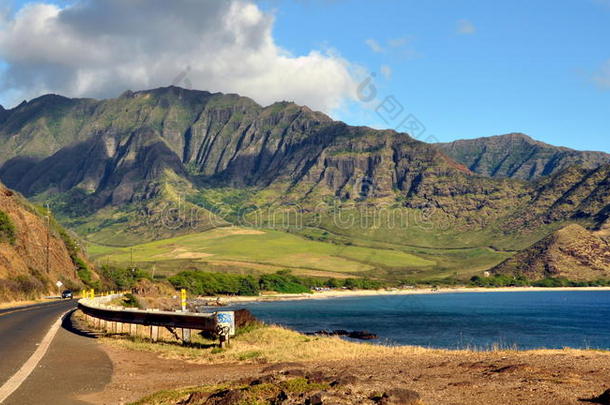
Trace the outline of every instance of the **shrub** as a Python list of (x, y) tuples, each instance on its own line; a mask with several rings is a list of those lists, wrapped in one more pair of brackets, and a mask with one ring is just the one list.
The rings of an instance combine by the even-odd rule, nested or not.
[(274, 291), (282, 293), (306, 293), (310, 292), (310, 288), (305, 285), (302, 280), (294, 276), (288, 271), (280, 271), (273, 274), (266, 274), (261, 276), (259, 281), (260, 289), (268, 291)]
[(111, 289), (120, 289), (120, 290), (133, 288), (138, 281), (145, 279), (152, 280), (151, 276), (147, 271), (137, 268), (130, 269), (104, 265), (101, 267), (100, 274)]
[(5, 212), (0, 210), (0, 242), (7, 242), (11, 244), (14, 244), (16, 240), (16, 232), (14, 224), (10, 218)]
[(197, 295), (213, 295), (217, 294), (238, 295), (258, 295), (259, 292), (257, 280), (251, 276), (245, 276), (232, 274), (203, 272), (190, 270), (181, 272), (176, 275), (169, 278), (170, 283), (177, 289), (184, 288)]

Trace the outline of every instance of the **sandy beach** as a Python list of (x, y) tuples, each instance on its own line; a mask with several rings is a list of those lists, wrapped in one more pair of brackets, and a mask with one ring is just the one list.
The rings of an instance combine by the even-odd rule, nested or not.
[(502, 292), (525, 292), (548, 291), (610, 291), (610, 287), (559, 287), (555, 288), (541, 287), (500, 287), (494, 288), (470, 287), (458, 287), (454, 288), (440, 288), (436, 289), (428, 288), (423, 288), (380, 290), (334, 290), (314, 292), (309, 294), (265, 294), (258, 296), (208, 296), (198, 297), (199, 299), (209, 301), (219, 301), (224, 304), (250, 302), (280, 301), (299, 300), (324, 299), (351, 297), (381, 296), (402, 295), (444, 294), (449, 293), (479, 293)]

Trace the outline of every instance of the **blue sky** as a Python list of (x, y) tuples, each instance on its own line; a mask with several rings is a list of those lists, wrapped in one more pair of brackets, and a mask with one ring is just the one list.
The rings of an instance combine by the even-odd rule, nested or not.
[[(380, 101), (391, 95), (404, 109), (404, 114), (413, 114), (426, 128), (425, 137), (432, 136), (442, 142), (512, 132), (523, 132), (544, 142), (581, 149), (610, 151), (610, 0), (508, 1), (437, 0), (430, 1), (366, 0), (261, 0), (256, 3), (263, 11), (274, 17), (272, 36), (276, 44), (294, 56), (308, 55), (313, 49), (336, 55), (348, 62), (359, 82), (373, 71), (376, 75), (373, 82), (378, 94), (376, 100), (367, 104), (347, 99), (343, 106), (329, 111), (334, 117), (352, 124), (379, 127), (394, 127), (398, 121), (384, 122), (374, 110)], [(4, 89), (0, 102), (5, 102), (11, 89)], [(324, 93), (326, 86), (321, 80), (316, 92)], [(26, 2), (14, 1), (14, 11)], [(62, 6), (71, 2), (55, 1)]]
[[(312, 1), (275, 1), (263, 3), (276, 12), (275, 37), (282, 46), (296, 53), (324, 45), (335, 48), (346, 58), (378, 73), (384, 64), (392, 69), (391, 79), (375, 81), (383, 95), (393, 95), (423, 122), (429, 132), (442, 141), (521, 131), (546, 142), (578, 148), (610, 151), (610, 89), (595, 84), (593, 77), (610, 57), (610, 2), (581, 0), (539, 1), (390, 1)], [(341, 117), (351, 123), (384, 126), (375, 114), (362, 114), (357, 108)], [(408, 42), (404, 49), (393, 49), (387, 42), (404, 37)], [(375, 53), (365, 42), (372, 38), (385, 49)], [(469, 22), (473, 28), (467, 33), (457, 32), (461, 20)]]

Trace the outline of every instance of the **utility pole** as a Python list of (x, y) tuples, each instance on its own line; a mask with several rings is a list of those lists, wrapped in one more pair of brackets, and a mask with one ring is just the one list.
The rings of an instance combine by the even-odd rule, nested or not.
[(47, 201), (46, 206), (47, 212), (46, 210), (47, 230), (46, 251), (46, 273), (48, 274), (50, 271), (50, 220), (51, 212), (50, 207), (48, 202)]

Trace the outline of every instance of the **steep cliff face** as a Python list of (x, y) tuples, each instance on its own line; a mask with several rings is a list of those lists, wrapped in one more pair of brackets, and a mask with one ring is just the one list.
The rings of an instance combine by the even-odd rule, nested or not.
[[(167, 177), (179, 178), (185, 181), (236, 187), (264, 187), (280, 182), (303, 188), (320, 188), (342, 198), (361, 198), (352, 188), (364, 178), (375, 183), (375, 195), (391, 195), (394, 189), (415, 196), (430, 171), (443, 178), (459, 174), (469, 175), (469, 171), (426, 144), (413, 140), (406, 134), (348, 126), (307, 108), (284, 102), (264, 108), (244, 97), (191, 91), (172, 88), (125, 94), (120, 99), (95, 102), (88, 100), (70, 100), (55, 96), (42, 97), (12, 111), (0, 134), (0, 138), (11, 152), (2, 153), (4, 161), (0, 175), (8, 185), (29, 196), (47, 192), (64, 192), (78, 188), (94, 199), (96, 206), (117, 205), (149, 198), (154, 191), (152, 184)], [(54, 147), (55, 127), (61, 128), (65, 147)], [(47, 157), (35, 145), (48, 138)], [(56, 116), (55, 126), (50, 126), (49, 110)], [(37, 123), (38, 133), (32, 130), (32, 121)], [(7, 146), (20, 140), (19, 146)], [(28, 120), (19, 119), (27, 113)]]
[(610, 165), (604, 165), (595, 169), (587, 170), (581, 167), (573, 166), (554, 175), (539, 180), (531, 185), (527, 200), (512, 213), (507, 221), (507, 228), (517, 229), (529, 226), (565, 220), (586, 220), (594, 224), (594, 228), (599, 229), (608, 219), (610, 215)]
[(567, 148), (549, 145), (535, 140), (526, 135), (518, 133), (511, 134), (437, 144), (439, 149), (474, 172), (489, 177), (532, 180), (544, 176), (552, 175), (573, 165), (577, 165), (587, 169), (593, 169), (610, 162), (610, 155), (602, 152), (579, 151)]
[[(45, 294), (57, 293), (56, 281), (62, 281), (67, 287), (78, 288), (84, 285), (80, 277), (90, 277), (93, 281), (97, 276), (92, 272), (85, 273), (82, 267), (86, 263), (82, 259), (77, 247), (61, 229), (53, 226), (49, 227), (46, 220), (35, 208), (25, 201), (22, 197), (0, 184), (0, 301), (8, 301), (26, 298), (35, 298)], [(47, 262), (47, 243), (49, 253)], [(79, 263), (79, 268), (75, 262)]]
[(516, 276), (524, 276), (529, 279), (536, 280), (551, 277), (561, 277), (576, 281), (585, 280), (610, 279), (610, 245), (605, 241), (579, 225), (573, 224), (561, 229), (495, 267), (492, 271), (497, 274), (506, 274)]

